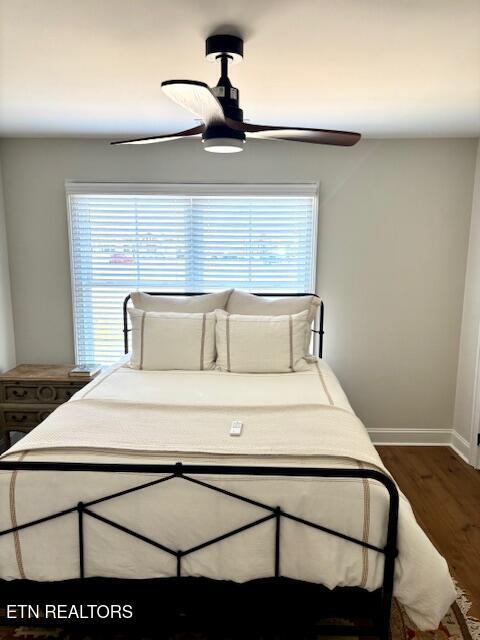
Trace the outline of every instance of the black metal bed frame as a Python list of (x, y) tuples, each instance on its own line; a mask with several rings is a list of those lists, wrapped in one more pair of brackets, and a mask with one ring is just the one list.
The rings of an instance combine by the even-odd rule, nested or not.
[[(324, 321), (324, 303), (321, 299), (319, 311), (319, 322), (318, 327), (314, 325), (311, 332), (318, 335), (318, 355), (322, 359), (323, 351)], [(128, 328), (128, 317), (127, 310), (129, 301), (131, 298), (130, 294), (124, 299), (123, 306), (123, 321), (124, 351), (126, 355), (129, 350), (129, 346), (128, 333), (132, 330)], [(205, 295), (205, 292), (179, 292), (151, 291), (146, 293), (150, 295), (157, 296), (161, 295), (173, 297), (189, 297), (201, 295)], [(307, 295), (311, 295), (318, 298), (320, 297), (314, 293), (309, 294), (301, 293), (262, 293), (251, 294), (260, 297), (301, 297)]]
[[(45, 602), (50, 598), (92, 600), (92, 593), (104, 600), (107, 594), (132, 598), (142, 611), (143, 598), (149, 598), (155, 593), (155, 610), (158, 614), (158, 595), (170, 611), (170, 617), (163, 611), (160, 616), (165, 629), (175, 628), (183, 620), (177, 606), (185, 605), (190, 612), (203, 607), (204, 621), (214, 627), (213, 618), (225, 621), (225, 615), (239, 616), (228, 604), (227, 597), (233, 597), (237, 607), (239, 598), (246, 602), (254, 626), (267, 622), (267, 633), (278, 624), (282, 634), (289, 630), (297, 640), (301, 633), (324, 635), (348, 636), (359, 635), (378, 635), (381, 640), (388, 640), (397, 543), (399, 495), (394, 481), (381, 471), (364, 468), (306, 468), (288, 467), (175, 464), (139, 464), (12, 461), (0, 460), (0, 471), (123, 473), (158, 475), (155, 479), (91, 500), (80, 501), (65, 509), (0, 531), (0, 537), (8, 536), (62, 517), (77, 514), (78, 579), (52, 583), (36, 582), (28, 580), (0, 581), (0, 603), (14, 601)], [(286, 511), (280, 506), (269, 505), (226, 489), (202, 478), (207, 475), (216, 477), (237, 476), (302, 477), (335, 479), (346, 478), (376, 481), (385, 487), (389, 500), (388, 517), (384, 546), (378, 546)], [(95, 510), (96, 505), (154, 486), (175, 480), (181, 480), (262, 509), (266, 515), (187, 549), (174, 549), (131, 528), (105, 517)], [(336, 588), (332, 592), (322, 586), (289, 579), (282, 576), (281, 547), (282, 523), (286, 519), (382, 555), (384, 559), (382, 587), (373, 592), (357, 587)], [(182, 576), (182, 559), (200, 550), (269, 522), (275, 522), (272, 544), (272, 576), (242, 584)], [(85, 521), (90, 517), (176, 558), (176, 571), (173, 577), (150, 580), (108, 579), (97, 576), (88, 576), (88, 540), (85, 534)], [(348, 617), (350, 610), (364, 621), (366, 613), (371, 616), (371, 625), (316, 623), (315, 613)], [(322, 354), (323, 304), (320, 311), (319, 353)], [(128, 342), (126, 318), (127, 297), (124, 304), (124, 325), (126, 346)], [(301, 602), (308, 600), (314, 610), (307, 613)], [(285, 614), (287, 608), (293, 615), (287, 625)], [(237, 619), (238, 629), (245, 630)], [(249, 617), (243, 611), (243, 622)], [(312, 595), (307, 599), (307, 586)], [(267, 609), (271, 615), (264, 619)], [(22, 623), (33, 624), (29, 619)], [(283, 612), (279, 603), (284, 602)], [(305, 627), (308, 619), (312, 624)]]

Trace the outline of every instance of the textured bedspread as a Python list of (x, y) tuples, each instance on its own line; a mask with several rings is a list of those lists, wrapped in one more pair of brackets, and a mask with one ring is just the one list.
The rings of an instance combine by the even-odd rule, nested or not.
[[(6, 459), (125, 462), (173, 462), (246, 465), (367, 467), (385, 470), (360, 420), (355, 416), (335, 376), (324, 362), (307, 371), (289, 374), (228, 374), (217, 372), (146, 372), (117, 366), (82, 390), (5, 454)], [(97, 505), (97, 512), (173, 548), (189, 548), (266, 514), (260, 508), (176, 479), (170, 482)], [(384, 545), (388, 503), (386, 490), (374, 480), (211, 476), (201, 478), (240, 494), (347, 533), (378, 546)], [(360, 586), (375, 590), (382, 582), (383, 555), (288, 520), (282, 526), (281, 575), (321, 583), (327, 586)], [(132, 474), (26, 472), (0, 472), (1, 530), (68, 507), (145, 481), (145, 475)], [(401, 495), (399, 523), (399, 557), (396, 564), (395, 593), (421, 628), (435, 628), (456, 594), (447, 567), (416, 522), (407, 500)], [(22, 577), (38, 580), (58, 580), (78, 577), (76, 522), (74, 514), (0, 539), (0, 577), (10, 579)], [(132, 578), (174, 576), (175, 558), (90, 518), (86, 520), (87, 575)], [(184, 558), (182, 574), (243, 581), (272, 575), (273, 522), (267, 523)], [(241, 437), (229, 436), (231, 420), (242, 420), (244, 427)]]

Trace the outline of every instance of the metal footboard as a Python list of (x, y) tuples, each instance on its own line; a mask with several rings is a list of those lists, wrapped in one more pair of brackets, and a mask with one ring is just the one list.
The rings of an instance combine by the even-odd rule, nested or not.
[[(379, 610), (373, 612), (375, 620), (375, 630), (382, 640), (388, 639), (393, 587), (395, 560), (397, 553), (397, 534), (399, 498), (396, 486), (392, 479), (380, 471), (368, 469), (304, 468), (258, 466), (198, 465), (177, 463), (172, 465), (151, 464), (85, 463), (9, 461), (0, 461), (0, 471), (32, 471), (116, 473), (161, 474), (159, 478), (92, 500), (81, 501), (55, 513), (0, 531), (0, 538), (77, 512), (78, 521), (78, 574), (80, 583), (92, 581), (88, 576), (88, 542), (84, 535), (84, 525), (86, 518), (94, 518), (109, 526), (167, 553), (176, 558), (176, 580), (185, 580), (182, 574), (182, 558), (269, 521), (275, 521), (271, 550), (274, 570), (271, 579), (282, 582), (281, 533), (283, 520), (289, 520), (370, 550), (384, 556), (383, 582), (379, 594)], [(301, 518), (277, 505), (270, 505), (225, 489), (202, 479), (205, 475), (224, 476), (235, 476), (305, 477), (339, 479), (348, 478), (373, 480), (383, 485), (388, 493), (389, 499), (388, 519), (384, 547), (379, 547), (340, 531), (332, 529), (312, 520)], [(260, 508), (266, 512), (264, 516), (206, 541), (202, 541), (189, 549), (173, 549), (141, 533), (103, 516), (92, 510), (95, 505), (150, 487), (168, 482), (174, 477)], [(352, 635), (354, 630), (359, 634), (372, 635), (372, 626), (355, 628), (349, 625), (335, 625), (334, 635)], [(316, 633), (332, 633), (331, 625), (316, 627)], [(8, 582), (4, 582), (3, 592), (8, 593)], [(40, 592), (43, 583), (36, 583)]]

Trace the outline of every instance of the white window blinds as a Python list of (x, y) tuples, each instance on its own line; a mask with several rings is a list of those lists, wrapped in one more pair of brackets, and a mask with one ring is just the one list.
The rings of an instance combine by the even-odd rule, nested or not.
[(69, 214), (76, 362), (111, 363), (123, 353), (122, 302), (131, 291), (138, 289), (146, 291), (210, 291), (234, 287), (256, 292), (308, 292), (314, 289), (316, 233), (316, 189), (314, 185), (228, 185), (90, 184), (66, 183)]

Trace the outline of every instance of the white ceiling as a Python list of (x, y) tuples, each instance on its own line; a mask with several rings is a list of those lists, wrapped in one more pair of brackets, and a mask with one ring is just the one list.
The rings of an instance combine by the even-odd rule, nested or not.
[(356, 130), (369, 137), (438, 136), (480, 136), (480, 0), (0, 0), (0, 135), (117, 136), (160, 134), (187, 128), (194, 123), (187, 113), (160, 92), (161, 80), (186, 77), (217, 84), (218, 68), (204, 59), (204, 38), (213, 32), (236, 31), (245, 38), (245, 61), (231, 69), (231, 81), (239, 88), (246, 119), (256, 123), (304, 126)]

